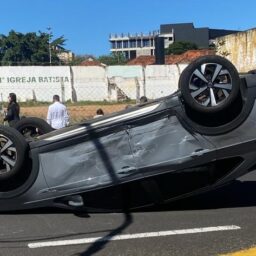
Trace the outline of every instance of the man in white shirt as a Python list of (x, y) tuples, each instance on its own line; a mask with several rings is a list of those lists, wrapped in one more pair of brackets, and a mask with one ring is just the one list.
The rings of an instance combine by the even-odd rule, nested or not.
[(53, 98), (53, 104), (50, 105), (48, 109), (47, 118), (47, 122), (55, 129), (59, 129), (64, 127), (68, 125), (69, 119), (66, 106), (61, 103), (60, 104), (60, 99), (59, 95), (54, 95)]

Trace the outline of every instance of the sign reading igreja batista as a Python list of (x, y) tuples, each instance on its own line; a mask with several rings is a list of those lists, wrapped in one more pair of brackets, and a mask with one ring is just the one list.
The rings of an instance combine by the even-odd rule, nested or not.
[(23, 76), (8, 76), (6, 77), (0, 77), (0, 83), (38, 83), (50, 83), (69, 82), (69, 77), (65, 76), (38, 76), (40, 77), (31, 76), (27, 77)]

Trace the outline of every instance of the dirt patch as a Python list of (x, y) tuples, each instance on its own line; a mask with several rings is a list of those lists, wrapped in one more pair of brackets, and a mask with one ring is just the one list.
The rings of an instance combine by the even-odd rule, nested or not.
[[(127, 104), (104, 105), (97, 104), (99, 105), (94, 105), (74, 106), (69, 106), (67, 107), (71, 122), (75, 122), (89, 119), (93, 118), (94, 115), (96, 115), (96, 110), (100, 108), (104, 111), (105, 114), (108, 114), (119, 111), (124, 110)], [(29, 116), (33, 116), (38, 117), (44, 119), (46, 119), (48, 108), (48, 106), (36, 106), (34, 107), (21, 107), (21, 115), (28, 117)]]

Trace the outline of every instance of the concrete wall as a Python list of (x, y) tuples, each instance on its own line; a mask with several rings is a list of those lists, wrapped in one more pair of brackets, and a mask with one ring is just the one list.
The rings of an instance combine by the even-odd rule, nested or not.
[(40, 101), (51, 101), (54, 94), (60, 94), (62, 101), (72, 100), (73, 101), (115, 101), (123, 97), (137, 100), (144, 95), (151, 99), (155, 99), (159, 97), (167, 96), (177, 90), (178, 80), (181, 72), (186, 65), (182, 65), (151, 65), (146, 67), (138, 66), (111, 66), (107, 67), (91, 66), (87, 67), (83, 66), (68, 67), (70, 66), (48, 67), (33, 66), (23, 67), (0, 67), (0, 92), (1, 100), (6, 101), (8, 96), (9, 92), (16, 92), (19, 101), (35, 100)]
[(32, 99), (37, 100), (43, 101), (47, 101), (52, 98), (53, 94), (59, 94), (63, 99), (67, 99), (71, 98), (70, 81), (71, 81), (69, 67), (65, 66), (61, 67), (39, 67), (35, 66), (21, 67), (9, 67), (3, 66), (5, 67), (0, 67), (0, 86), (1, 100), (7, 100), (9, 92), (13, 92), (17, 93), (18, 98), (23, 101)]
[(217, 53), (221, 55), (224, 51), (230, 54), (226, 57), (235, 65), (239, 72), (246, 72), (253, 69), (256, 69), (256, 29), (252, 29), (247, 31), (218, 38), (217, 43), (219, 46), (221, 41), (225, 43), (221, 46), (220, 45)]
[(145, 68), (145, 93), (148, 98), (153, 99), (159, 98), (165, 96), (166, 96), (176, 91), (180, 74), (186, 65), (150, 65)]
[(110, 86), (116, 90), (119, 89), (125, 95), (129, 98), (132, 99), (136, 99), (140, 97), (140, 95), (145, 95), (143, 94), (145, 83), (145, 81), (144, 68), (140, 66), (109, 66), (106, 70), (106, 76), (108, 77), (109, 85)]
[(100, 101), (107, 100), (107, 88), (106, 84), (107, 82), (105, 69), (103, 67), (95, 66), (81, 67), (83, 66), (77, 66), (73, 67), (70, 68), (73, 72), (72, 77), (73, 75), (73, 89), (74, 89), (76, 93), (77, 101), (85, 100), (92, 101)]

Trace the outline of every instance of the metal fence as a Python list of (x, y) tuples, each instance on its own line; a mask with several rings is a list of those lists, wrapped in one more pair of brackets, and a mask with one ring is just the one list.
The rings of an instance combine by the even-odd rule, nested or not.
[(7, 106), (8, 96), (10, 92), (16, 93), (21, 109), (21, 116), (34, 116), (46, 119), (47, 111), (49, 106), (52, 102), (52, 98), (54, 94), (58, 94), (63, 102), (67, 107), (69, 114), (71, 123), (79, 122), (85, 120), (93, 118), (96, 113), (97, 109), (101, 108), (106, 115), (115, 112), (125, 109), (129, 105), (134, 105), (138, 103), (141, 96), (146, 96), (150, 100), (165, 96), (174, 92), (177, 88), (178, 79), (181, 71), (186, 65), (155, 65), (146, 67), (136, 66), (114, 66), (105, 68), (96, 66), (90, 67), (48, 66), (50, 67), (0, 67), (0, 111)]

